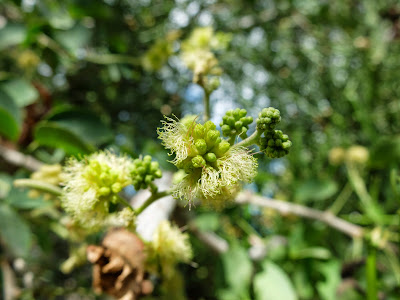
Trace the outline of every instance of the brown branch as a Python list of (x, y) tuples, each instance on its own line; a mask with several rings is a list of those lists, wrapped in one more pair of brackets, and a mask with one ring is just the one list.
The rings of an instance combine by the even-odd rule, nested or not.
[(5, 300), (13, 300), (17, 299), (21, 292), (17, 285), (15, 275), (13, 271), (6, 260), (2, 260), (0, 263), (1, 273), (2, 271), (3, 283), (3, 296)]
[(338, 217), (327, 211), (325, 212), (310, 208), (297, 204), (292, 203), (280, 200), (273, 199), (256, 195), (247, 191), (242, 193), (236, 198), (236, 202), (240, 204), (246, 203), (269, 208), (276, 210), (285, 215), (287, 214), (291, 214), (299, 216), (310, 219), (317, 220), (326, 224), (331, 227), (336, 229), (348, 235), (353, 238), (359, 238), (363, 237), (365, 232), (363, 228), (359, 226), (346, 221)]
[(0, 145), (0, 156), (6, 161), (11, 164), (16, 166), (23, 167), (31, 171), (35, 171), (39, 169), (43, 164), (43, 163), (36, 159), (31, 156), (29, 156), (17, 151), (6, 147), (2, 145)]

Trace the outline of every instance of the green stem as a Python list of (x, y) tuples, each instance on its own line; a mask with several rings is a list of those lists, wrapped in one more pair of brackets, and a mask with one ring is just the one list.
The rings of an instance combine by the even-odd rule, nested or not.
[(132, 211), (134, 211), (133, 207), (132, 207), (128, 201), (119, 195), (117, 193), (116, 197), (117, 195), (118, 201), (122, 204), (123, 204), (129, 209)]
[(377, 300), (377, 285), (376, 264), (376, 248), (371, 245), (370, 245), (368, 249), (368, 255), (366, 263), (366, 267), (367, 287), (367, 299), (370, 300)]
[(235, 145), (238, 146), (247, 147), (253, 145), (253, 144), (257, 144), (257, 142), (259, 138), (262, 134), (264, 132), (257, 130), (254, 133), (245, 139)]
[(360, 200), (362, 204), (363, 209), (368, 216), (377, 224), (382, 224), (382, 217), (383, 213), (382, 210), (371, 197), (367, 189), (364, 181), (359, 173), (359, 171), (356, 166), (349, 163), (348, 162), (347, 167), (348, 178), (355, 192)]
[(138, 58), (124, 55), (114, 54), (104, 54), (88, 53), (86, 57), (84, 59), (89, 62), (106, 65), (109, 64), (123, 64), (138, 65), (140, 64), (140, 60)]
[(346, 203), (350, 196), (352, 192), (352, 188), (350, 184), (348, 182), (343, 189), (334, 202), (329, 209), (334, 215), (338, 214), (343, 207)]
[(165, 191), (161, 192), (157, 192), (152, 194), (142, 205), (142, 206), (135, 210), (136, 214), (137, 215), (141, 214), (148, 206), (157, 200), (166, 196), (171, 195), (171, 191)]
[(204, 108), (204, 122), (208, 121), (210, 118), (210, 94), (208, 93), (207, 92), (205, 88), (203, 87), (205, 93), (204, 96), (203, 100)]
[(18, 180), (14, 180), (14, 186), (19, 187), (23, 187), (35, 189), (43, 192), (52, 194), (56, 196), (61, 196), (62, 194), (62, 189), (59, 187), (43, 181), (31, 179), (16, 179)]

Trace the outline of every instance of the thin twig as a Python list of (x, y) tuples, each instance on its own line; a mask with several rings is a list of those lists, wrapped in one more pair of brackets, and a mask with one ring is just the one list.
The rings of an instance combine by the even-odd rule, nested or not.
[(12, 149), (6, 147), (2, 145), (0, 145), (0, 156), (6, 161), (11, 164), (16, 166), (23, 167), (31, 171), (35, 171), (39, 169), (43, 164), (43, 163), (36, 159), (31, 156), (23, 154), (22, 153)]
[(353, 238), (359, 238), (363, 237), (365, 232), (363, 228), (359, 226), (346, 221), (334, 215), (330, 212), (325, 212), (310, 208), (297, 204), (269, 198), (256, 195), (250, 192), (243, 192), (236, 198), (236, 202), (241, 204), (245, 203), (252, 204), (273, 209), (278, 211), (283, 214), (291, 214), (299, 216), (306, 218), (317, 220), (326, 224), (331, 227), (336, 229), (348, 235)]
[(13, 271), (6, 260), (2, 260), (0, 263), (1, 267), (1, 271), (3, 279), (3, 296), (5, 300), (13, 300), (17, 299), (21, 291), (17, 285), (15, 275)]
[(199, 230), (194, 224), (190, 224), (189, 227), (189, 231), (194, 235), (202, 242), (215, 252), (218, 254), (222, 254), (228, 251), (229, 249), (229, 245), (227, 241), (217, 235), (213, 232), (204, 232)]

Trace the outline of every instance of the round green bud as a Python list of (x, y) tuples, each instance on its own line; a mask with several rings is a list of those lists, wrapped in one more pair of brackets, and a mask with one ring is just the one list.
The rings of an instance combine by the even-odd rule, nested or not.
[(99, 190), (99, 195), (102, 196), (108, 196), (110, 193), (110, 188), (106, 187), (101, 187)]
[(151, 175), (146, 175), (144, 181), (145, 183), (150, 184), (153, 180), (153, 176)]
[(229, 149), (231, 147), (228, 141), (223, 141), (220, 143), (215, 147), (214, 146), (213, 152), (219, 157), (223, 156)]
[(206, 165), (206, 161), (205, 160), (201, 155), (198, 155), (196, 156), (191, 160), (193, 167), (198, 168), (202, 167)]
[(153, 158), (149, 155), (145, 155), (147, 156), (144, 156), (143, 161), (145, 164), (150, 164), (152, 159)]
[(194, 128), (193, 133), (193, 137), (196, 139), (204, 138), (205, 130), (204, 126), (200, 124), (196, 124), (196, 126)]
[(225, 124), (226, 125), (221, 125), (221, 129), (224, 135), (225, 136), (229, 134), (231, 130), (231, 129), (229, 125)]
[(227, 122), (228, 125), (233, 127), (235, 123), (235, 118), (233, 117), (228, 117)]
[(216, 125), (211, 121), (209, 121), (211, 120), (207, 121), (204, 125), (206, 131), (214, 130), (216, 129)]
[(112, 192), (115, 193), (119, 193), (122, 189), (122, 187), (120, 183), (117, 182), (113, 184), (111, 188)]
[(209, 162), (215, 162), (217, 159), (216, 155), (214, 153), (210, 152), (205, 155), (205, 160)]
[(161, 178), (162, 176), (162, 172), (159, 168), (157, 171), (153, 173), (156, 178)]
[(156, 172), (159, 168), (159, 163), (155, 161), (151, 162), (150, 170), (152, 173)]
[(144, 175), (146, 172), (146, 168), (142, 166), (141, 166), (137, 168), (137, 173), (141, 175)]
[(209, 148), (213, 147), (220, 135), (220, 132), (216, 130), (211, 130), (207, 132), (207, 135), (205, 140), (207, 144), (208, 148)]
[(235, 125), (236, 130), (240, 130), (243, 126), (243, 122), (241, 121), (237, 121), (236, 120)]
[(205, 140), (203, 139), (198, 139), (195, 143), (196, 148), (198, 152), (198, 153), (202, 155), (202, 154), (206, 153), (207, 149), (207, 145)]

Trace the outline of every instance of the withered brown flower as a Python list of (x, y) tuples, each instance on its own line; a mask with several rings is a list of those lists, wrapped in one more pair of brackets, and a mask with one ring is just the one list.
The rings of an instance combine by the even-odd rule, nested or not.
[(90, 262), (94, 264), (93, 269), (93, 287), (96, 293), (100, 293), (104, 292), (120, 300), (133, 300), (137, 299), (142, 295), (150, 294), (153, 290), (153, 283), (149, 280), (145, 279), (145, 273), (144, 266), (145, 260), (144, 245), (141, 239), (137, 237), (134, 233), (122, 228), (110, 230), (103, 240), (101, 246), (93, 245), (89, 245), (87, 249), (87, 257)]

